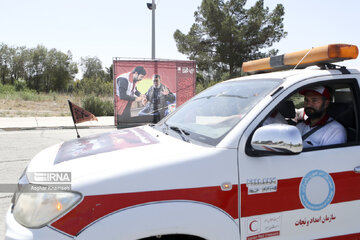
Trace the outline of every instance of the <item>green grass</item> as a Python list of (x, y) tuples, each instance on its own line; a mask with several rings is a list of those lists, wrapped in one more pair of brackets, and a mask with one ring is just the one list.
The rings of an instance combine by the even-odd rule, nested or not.
[(0, 99), (10, 100), (14, 100), (35, 101), (37, 102), (42, 101), (46, 101), (50, 100), (54, 98), (54, 94), (38, 93), (34, 90), (28, 89), (26, 88), (20, 91), (16, 91), (15, 86), (11, 85), (4, 85), (0, 84)]
[[(71, 100), (74, 103), (84, 108), (84, 100), (94, 95), (88, 95), (80, 93), (66, 94), (53, 92), (47, 93), (37, 93), (36, 91), (26, 88), (22, 88), (16, 91), (16, 87), (9, 85), (4, 85), (0, 84), (0, 117), (27, 117), (31, 116), (35, 117), (58, 116), (70, 116), (70, 112), (67, 100)], [(91, 105), (95, 107), (95, 112), (99, 114), (97, 116), (112, 116), (114, 111), (113, 100), (113, 95), (109, 96), (101, 96), (96, 98), (96, 102)]]

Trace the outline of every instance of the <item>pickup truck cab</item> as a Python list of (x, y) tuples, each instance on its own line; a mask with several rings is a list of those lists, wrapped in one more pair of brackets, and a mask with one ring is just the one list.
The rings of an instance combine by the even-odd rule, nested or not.
[[(255, 74), (222, 82), (198, 94), (167, 117), (155, 125), (140, 126), (64, 142), (44, 150), (34, 157), (19, 180), (22, 187), (15, 194), (6, 218), (6, 240), (21, 239), (131, 240), (144, 239), (242, 240), (271, 239), (360, 239), (360, 226), (358, 220), (360, 209), (360, 151), (359, 142), (360, 84), (360, 70), (333, 66), (327, 63), (358, 57), (358, 48), (352, 45), (328, 45), (323, 47), (245, 63), (243, 69), (250, 72), (261, 72), (273, 69), (298, 68), (294, 70)], [(297, 110), (303, 107), (304, 96), (298, 93), (302, 90), (325, 85), (331, 93), (330, 104), (326, 112), (346, 129), (347, 140), (343, 143), (324, 146), (305, 147), (300, 132), (296, 126), (304, 117), (296, 117)], [(286, 121), (282, 123), (264, 124), (276, 112), (281, 113)], [(298, 69), (321, 63), (321, 68)]]

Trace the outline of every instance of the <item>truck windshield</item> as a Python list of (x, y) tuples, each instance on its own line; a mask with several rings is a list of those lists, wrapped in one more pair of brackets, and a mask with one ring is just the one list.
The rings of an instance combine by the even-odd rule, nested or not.
[[(277, 87), (282, 82), (279, 80), (269, 79), (253, 80), (231, 81), (220, 83), (202, 92), (191, 99), (169, 117), (160, 122), (158, 126), (167, 133), (175, 136), (179, 136), (179, 131), (190, 142), (198, 142), (214, 146), (221, 141), (232, 128), (262, 99)], [(173, 133), (173, 129), (177, 129), (177, 133)]]

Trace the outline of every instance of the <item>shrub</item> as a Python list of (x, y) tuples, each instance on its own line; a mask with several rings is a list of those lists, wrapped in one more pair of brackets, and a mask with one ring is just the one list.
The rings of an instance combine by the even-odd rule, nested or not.
[(42, 100), (39, 94), (37, 94), (35, 90), (30, 90), (29, 89), (19, 92), (19, 95), (22, 100), (27, 101), (40, 101)]
[(98, 97), (92, 95), (85, 98), (82, 103), (83, 108), (92, 113), (96, 116), (113, 116), (114, 114), (114, 106), (112, 101), (107, 100), (103, 100)]
[(16, 91), (14, 86), (12, 85), (7, 85), (9, 84), (4, 85), (0, 83), (0, 93), (5, 95), (8, 94), (9, 94), (9, 95), (14, 93)]
[(18, 80), (16, 80), (14, 86), (15, 86), (15, 90), (18, 91), (22, 91), (26, 89), (27, 89), (26, 82), (24, 80), (20, 79)]
[[(21, 84), (17, 86), (15, 85), (4, 85), (0, 84), (0, 97), (3, 98), (15, 100), (20, 99), (26, 101), (41, 101), (43, 100), (42, 96), (38, 94), (35, 90), (29, 89), (25, 87), (23, 88), (25, 89), (20, 90), (22, 87), (21, 86), (20, 88)], [(19, 91), (17, 90), (18, 89), (19, 89)]]
[(73, 89), (79, 94), (87, 95), (91, 94), (95, 94), (97, 96), (112, 96), (113, 92), (113, 83), (111, 82), (106, 82), (103, 80), (98, 78), (96, 79), (92, 79), (84, 78), (84, 79), (74, 82), (74, 86)]

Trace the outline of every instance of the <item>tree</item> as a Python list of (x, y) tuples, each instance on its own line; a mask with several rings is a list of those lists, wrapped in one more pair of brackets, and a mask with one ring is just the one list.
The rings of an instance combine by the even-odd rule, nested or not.
[(105, 71), (105, 81), (110, 82), (114, 81), (113, 80), (113, 64), (111, 64), (111, 65), (108, 69), (106, 66)]
[(45, 84), (46, 88), (45, 91), (53, 90), (54, 91), (61, 91), (66, 90), (77, 72), (77, 68), (71, 60), (72, 56), (70, 51), (66, 54), (56, 50), (57, 49), (52, 49), (48, 52), (45, 64), (46, 68), (43, 76), (44, 80), (46, 80)]
[(27, 86), (38, 91), (42, 91), (45, 85), (43, 81), (44, 80), (43, 75), (45, 71), (45, 62), (48, 50), (43, 46), (41, 45), (36, 46), (38, 47), (29, 50), (29, 61), (27, 65), (26, 66), (26, 70), (28, 78), (26, 79), (27, 83)]
[(10, 74), (11, 84), (14, 84), (16, 80), (22, 79), (26, 79), (27, 77), (25, 66), (28, 61), (28, 52), (25, 47), (17, 47), (11, 49), (11, 57), (9, 73)]
[(179, 30), (175, 30), (174, 37), (178, 50), (182, 53), (186, 55), (192, 60), (196, 60), (199, 70), (204, 72), (208, 75), (220, 77), (225, 73), (232, 77), (240, 74), (242, 63), (246, 61), (264, 57), (278, 52), (276, 50), (272, 50), (266, 53), (262, 52), (287, 35), (284, 31), (283, 23), (284, 7), (279, 3), (271, 13), (268, 7), (264, 7), (264, 0), (258, 0), (252, 8), (245, 9), (246, 0), (203, 0), (195, 14), (195, 22), (192, 26), (188, 34), (184, 34)]
[(0, 44), (0, 82), (3, 84), (9, 83), (9, 78), (10, 66), (9, 66), (11, 58), (11, 52), (10, 54), (11, 48), (9, 47), (5, 44)]
[(73, 79), (78, 70), (76, 64), (72, 60), (72, 56), (70, 51), (66, 54), (61, 52), (54, 49), (49, 50), (43, 46), (40, 45), (35, 48), (29, 50), (29, 60), (26, 66), (27, 79), (26, 79), (28, 87), (29, 87), (38, 91), (42, 91), (46, 92), (53, 91), (62, 91), (66, 90)]
[(105, 73), (103, 69), (101, 60), (97, 57), (90, 57), (88, 56), (84, 58), (81, 58), (80, 63), (81, 66), (83, 71), (83, 78), (94, 79), (98, 78), (102, 78), (102, 80), (105, 76)]

